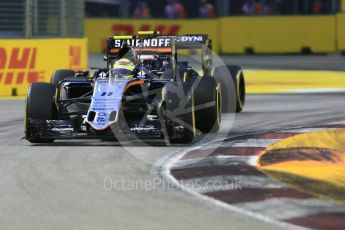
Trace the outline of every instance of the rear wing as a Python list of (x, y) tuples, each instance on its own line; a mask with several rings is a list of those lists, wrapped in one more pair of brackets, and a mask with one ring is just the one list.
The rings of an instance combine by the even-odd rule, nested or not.
[(132, 48), (137, 52), (141, 54), (147, 53), (151, 54), (164, 55), (170, 55), (173, 62), (177, 63), (177, 50), (186, 49), (184, 50), (201, 49), (201, 53), (202, 67), (205, 74), (210, 74), (211, 70), (212, 60), (212, 42), (208, 35), (202, 34), (191, 34), (179, 36), (159, 35), (159, 31), (139, 31), (137, 35), (114, 36), (107, 39), (106, 50), (107, 48), (107, 54), (106, 61), (107, 59), (108, 68), (114, 60), (120, 55), (119, 52), (124, 45), (128, 46)]
[(211, 41), (207, 35), (201, 34), (195, 34), (179, 36), (167, 36), (155, 34), (154, 35), (144, 36), (140, 35), (120, 36), (114, 36), (107, 39), (107, 54), (116, 54), (125, 42), (129, 46), (137, 50), (146, 51), (150, 51), (154, 53), (160, 54), (169, 54), (173, 53), (174, 43), (177, 49), (194, 49), (203, 48), (206, 44), (209, 49), (212, 49)]

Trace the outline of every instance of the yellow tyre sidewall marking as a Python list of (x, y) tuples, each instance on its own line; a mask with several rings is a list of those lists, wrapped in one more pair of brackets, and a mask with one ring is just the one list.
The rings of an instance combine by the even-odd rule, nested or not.
[(237, 72), (236, 77), (236, 88), (237, 100), (241, 110), (243, 109), (243, 102), (241, 101), (240, 86), (240, 80), (241, 74), (244, 72), (241, 70)]
[(221, 123), (221, 112), (220, 110), (221, 106), (220, 97), (221, 89), (219, 83), (216, 88), (216, 105), (217, 109), (216, 107), (217, 111), (217, 122), (219, 126)]
[(195, 111), (194, 96), (194, 90), (192, 89), (191, 93), (192, 93), (191, 97), (192, 103), (191, 107), (192, 113), (192, 121), (193, 135), (195, 138), (196, 134), (196, 126)]

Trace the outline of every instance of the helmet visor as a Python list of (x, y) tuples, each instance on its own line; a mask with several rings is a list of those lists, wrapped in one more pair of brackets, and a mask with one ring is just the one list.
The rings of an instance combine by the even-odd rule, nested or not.
[(127, 76), (132, 74), (132, 70), (127, 69), (123, 68), (115, 68), (111, 70), (112, 77), (113, 76), (118, 77), (122, 77)]

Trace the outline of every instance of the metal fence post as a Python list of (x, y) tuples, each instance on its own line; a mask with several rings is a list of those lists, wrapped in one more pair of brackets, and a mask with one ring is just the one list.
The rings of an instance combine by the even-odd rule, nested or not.
[(339, 6), (340, 5), (338, 0), (332, 0), (331, 13), (337, 13), (338, 12)]
[(299, 12), (298, 0), (294, 0), (294, 14), (298, 14)]
[(216, 1), (217, 11), (217, 15), (220, 16), (228, 16), (229, 14), (229, 7), (230, 9), (229, 4), (230, 4), (228, 0), (218, 0)]
[(37, 34), (38, 32), (38, 0), (30, 0), (33, 1), (32, 13), (33, 27), (32, 29), (34, 34)]
[(66, 35), (66, 28), (67, 24), (66, 23), (67, 21), (66, 16), (67, 16), (66, 9), (67, 11), (66, 6), (67, 6), (66, 1), (68, 0), (60, 0), (60, 29), (59, 33), (60, 37), (65, 37)]
[(130, 14), (130, 4), (128, 0), (121, 0), (121, 8), (119, 14), (120, 14), (120, 18), (128, 18)]
[(260, 0), (260, 7), (261, 5), (260, 10), (260, 14), (265, 14), (266, 2), (265, 0)]
[(25, 11), (25, 31), (24, 31), (26, 39), (27, 38), (31, 38), (32, 36), (32, 0), (26, 0)]
[(85, 0), (80, 0), (80, 4), (79, 4), (81, 8), (80, 12), (79, 10), (80, 14), (80, 18), (78, 19), (80, 23), (79, 29), (78, 36), (81, 36), (81, 38), (84, 34), (84, 26), (85, 10)]
[(306, 0), (304, 2), (304, 14), (308, 14), (309, 12), (309, 2), (310, 1)]

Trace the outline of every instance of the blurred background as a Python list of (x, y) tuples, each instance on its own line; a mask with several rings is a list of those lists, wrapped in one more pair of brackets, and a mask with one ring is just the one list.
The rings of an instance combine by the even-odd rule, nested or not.
[(212, 37), (215, 43), (215, 51), (223, 53), (315, 53), (321, 52), (326, 53), (345, 50), (342, 28), (345, 28), (343, 12), (345, 7), (344, 1), (340, 0), (187, 0), (92, 0), (1, 0), (0, 5), (0, 38), (7, 38), (85, 37), (89, 39), (89, 50), (93, 53), (102, 52), (104, 38), (113, 34), (121, 34), (134, 33), (138, 30), (156, 29), (165, 34), (198, 33), (207, 33)]
[[(0, 229), (85, 229), (270, 229), (285, 229), (278, 221), (285, 221), (317, 229), (345, 229), (345, 208), (338, 203), (328, 203), (313, 196), (318, 193), (323, 197), (333, 196), (344, 200), (344, 145), (345, 132), (328, 133), (329, 129), (344, 127), (345, 61), (345, 0), (0, 0)], [(193, 154), (180, 155), (185, 146), (160, 146), (152, 147), (129, 142), (123, 147), (117, 143), (96, 141), (60, 141), (52, 145), (31, 145), (23, 139), (24, 129), (25, 96), (30, 83), (41, 81), (49, 82), (54, 71), (60, 69), (85, 70), (89, 67), (106, 67), (103, 58), (106, 38), (115, 35), (135, 34), (141, 30), (157, 30), (164, 34), (207, 34), (212, 38), (214, 67), (217, 63), (243, 66), (247, 96), (243, 114), (222, 114), (222, 131), (217, 133), (217, 138), (229, 137), (211, 154), (205, 158), (204, 147), (211, 150), (217, 142), (205, 145), (213, 135), (201, 139), (204, 145), (191, 147)], [(326, 130), (319, 137), (301, 135), (307, 140), (292, 139), (304, 145), (298, 147), (289, 141), (281, 142), (294, 148), (289, 157), (287, 146), (280, 145), (281, 152), (268, 151), (267, 164), (256, 160), (259, 153), (266, 147), (281, 138), (315, 130)], [(205, 203), (202, 199), (189, 199), (189, 193), (181, 190), (180, 185), (208, 196), (233, 206), (228, 210)], [(268, 173), (283, 176), (275, 179), (291, 183), (291, 187), (273, 182), (252, 166), (256, 161)], [(257, 213), (259, 218), (240, 214), (249, 212)], [(176, 186), (171, 183), (171, 175), (181, 184)], [(310, 127), (294, 131), (293, 127)], [(306, 190), (311, 194), (305, 194), (300, 190)], [(239, 185), (243, 190), (236, 189), (239, 180)]]
[[(86, 0), (86, 13), (87, 17), (120, 17), (124, 18), (128, 17), (137, 18), (144, 18), (148, 17), (157, 18), (170, 18), (173, 16), (167, 12), (166, 7), (170, 4), (181, 4), (185, 12), (184, 14), (175, 14), (175, 18), (198, 18), (243, 15), (293, 15), (330, 14), (338, 12), (340, 9), (340, 4), (341, 0), (200, 0), (161, 1), (155, 0), (146, 0), (148, 1), (138, 0), (125, 1), (117, 0)], [(205, 7), (204, 4), (208, 4), (207, 8), (214, 7), (214, 13), (208, 14), (203, 13), (201, 8)], [(147, 9), (151, 13), (136, 14), (136, 9), (140, 8)]]
[[(76, 0), (72, 1), (62, 0), (0, 0), (0, 95), (23, 95), (29, 83), (40, 80), (49, 80), (51, 73), (56, 69), (66, 68), (77, 70), (102, 64), (102, 55), (104, 51), (106, 38), (113, 35), (134, 34), (140, 30), (157, 30), (164, 34), (207, 34), (213, 39), (213, 50), (229, 62), (256, 68), (282, 68), (287, 63), (292, 63), (288, 68), (298, 67), (300, 58), (286, 56), (303, 54), (316, 55), (345, 54), (345, 0)], [(308, 68), (328, 69), (336, 61), (338, 70), (342, 65), (338, 64), (344, 60), (340, 56), (334, 60), (328, 60), (321, 58), (312, 59)], [(262, 55), (259, 59), (239, 55)], [(279, 58), (267, 58), (266, 55), (284, 55)], [(307, 60), (303, 56), (303, 63)], [(230, 60), (228, 55), (233, 55)]]
[(0, 14), (1, 36), (13, 37), (14, 36), (46, 36), (59, 34), (62, 36), (66, 35), (71, 36), (81, 35), (82, 21), (83, 17), (92, 18), (196, 18), (214, 18), (218, 17), (248, 15), (250, 16), (257, 15), (320, 15), (335, 14), (341, 11), (341, 0), (187, 0), (168, 0), (164, 1), (152, 0), (76, 0), (72, 1), (62, 0), (1, 0)]

